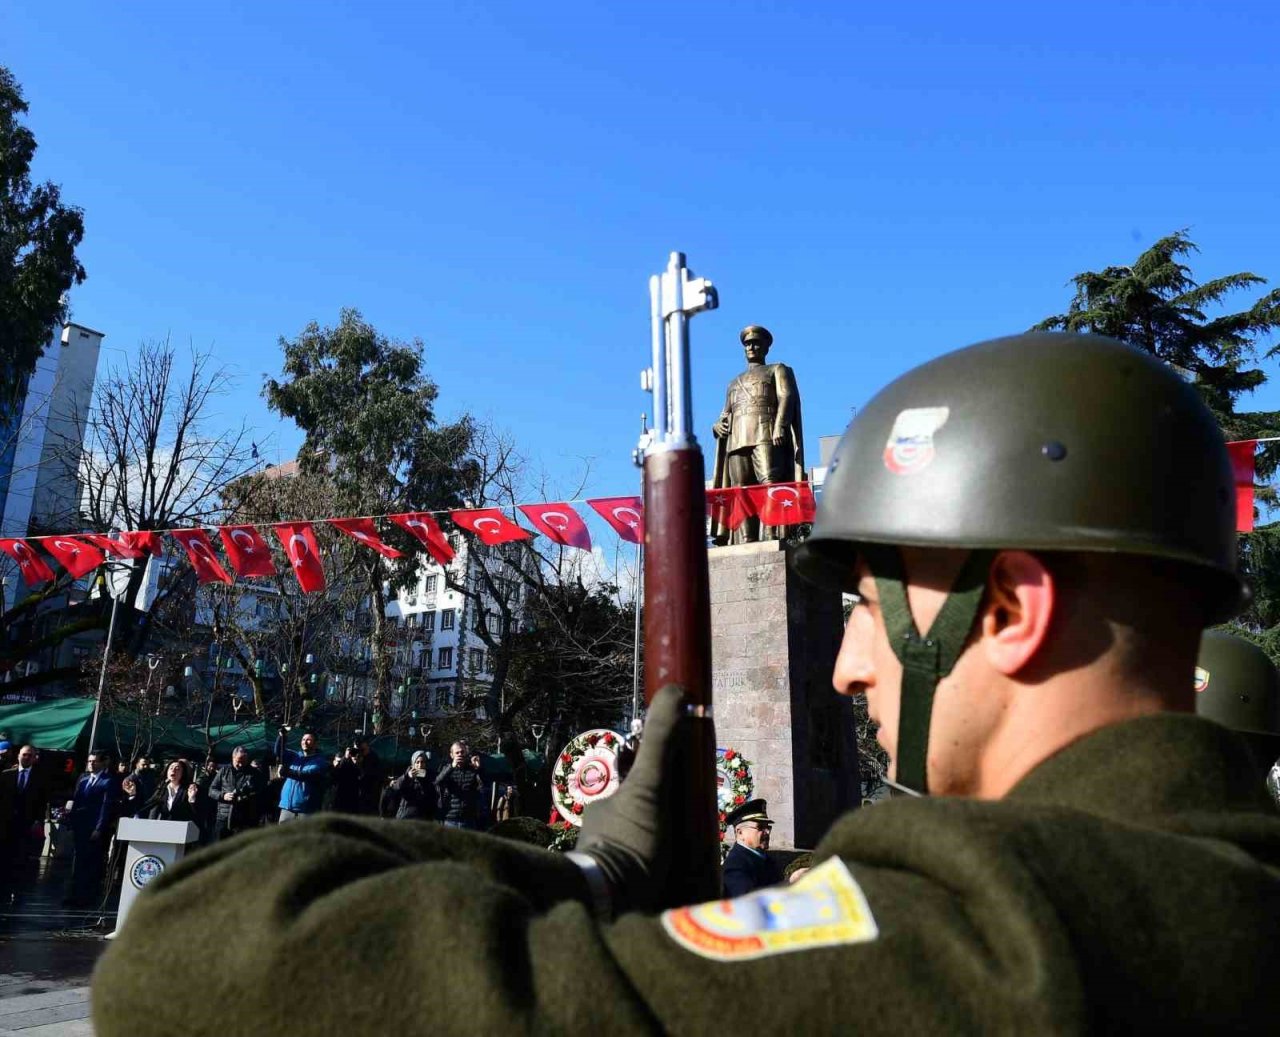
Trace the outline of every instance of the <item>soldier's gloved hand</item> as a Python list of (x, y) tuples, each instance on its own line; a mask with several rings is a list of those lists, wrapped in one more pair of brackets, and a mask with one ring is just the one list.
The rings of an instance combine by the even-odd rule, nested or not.
[(671, 758), (676, 745), (675, 733), (682, 717), (685, 697), (681, 688), (669, 684), (656, 694), (648, 710), (639, 751), (627, 778), (612, 797), (587, 809), (576, 851), (568, 856), (584, 870), (593, 893), (598, 913), (610, 915), (630, 910), (650, 910), (662, 907), (661, 890), (679, 850), (670, 845), (669, 824), (678, 790), (673, 788)]

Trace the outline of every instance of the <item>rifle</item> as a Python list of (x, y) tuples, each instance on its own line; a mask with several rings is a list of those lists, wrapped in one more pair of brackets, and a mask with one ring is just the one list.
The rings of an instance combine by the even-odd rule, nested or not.
[(643, 434), (636, 458), (643, 468), (645, 540), (644, 563), (644, 696), (647, 705), (659, 689), (674, 682), (686, 693), (686, 712), (672, 759), (672, 787), (681, 789), (680, 810), (669, 821), (686, 870), (670, 877), (667, 903), (686, 904), (715, 898), (719, 893), (719, 837), (715, 759), (716, 744), (712, 706), (710, 612), (703, 454), (693, 433), (688, 321), (693, 314), (718, 307), (718, 295), (709, 280), (692, 278), (683, 253), (672, 252), (666, 272), (651, 277), (652, 366), (642, 375), (642, 385), (653, 394), (654, 427)]

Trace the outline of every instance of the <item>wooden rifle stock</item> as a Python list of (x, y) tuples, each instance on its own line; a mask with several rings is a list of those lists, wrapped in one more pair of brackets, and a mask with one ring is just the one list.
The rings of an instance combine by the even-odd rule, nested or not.
[(716, 771), (716, 742), (712, 712), (710, 608), (703, 453), (692, 435), (686, 321), (689, 314), (716, 307), (716, 295), (710, 283), (691, 279), (682, 255), (674, 252), (666, 276), (654, 279), (654, 365), (651, 380), (669, 379), (660, 392), (655, 389), (655, 428), (643, 454), (645, 538), (644, 565), (644, 694), (647, 705), (665, 685), (677, 684), (685, 691), (686, 715), (681, 719), (675, 747), (666, 761), (672, 770), (664, 784), (678, 794), (662, 805), (672, 830), (678, 866), (668, 880), (666, 903), (689, 904), (716, 898), (720, 892), (719, 841)]

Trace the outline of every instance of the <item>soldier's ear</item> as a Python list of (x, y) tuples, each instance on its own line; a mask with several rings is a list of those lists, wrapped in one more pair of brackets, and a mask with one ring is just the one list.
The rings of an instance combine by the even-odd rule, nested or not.
[(1006, 676), (1014, 676), (1030, 665), (1046, 646), (1055, 609), (1059, 606), (1059, 596), (1052, 574), (1039, 558), (1025, 551), (1003, 551), (996, 555), (988, 575), (987, 593), (980, 615), (979, 628), (981, 648), (991, 666)]

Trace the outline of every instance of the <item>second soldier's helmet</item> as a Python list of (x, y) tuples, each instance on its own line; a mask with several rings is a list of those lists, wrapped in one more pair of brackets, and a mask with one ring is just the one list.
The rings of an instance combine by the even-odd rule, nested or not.
[(1280, 673), (1262, 648), (1240, 637), (1217, 630), (1206, 630), (1202, 636), (1195, 674), (1196, 713), (1241, 733), (1280, 736)]
[(816, 582), (848, 586), (857, 544), (1122, 553), (1182, 563), (1203, 586), (1208, 622), (1221, 621), (1238, 611), (1242, 590), (1236, 571), (1235, 495), (1232, 469), (1220, 430), (1195, 389), (1159, 360), (1113, 339), (1087, 334), (1029, 333), (981, 343), (940, 357), (905, 374), (874, 397), (849, 426), (829, 467), (812, 535), (797, 551), (796, 568)]

